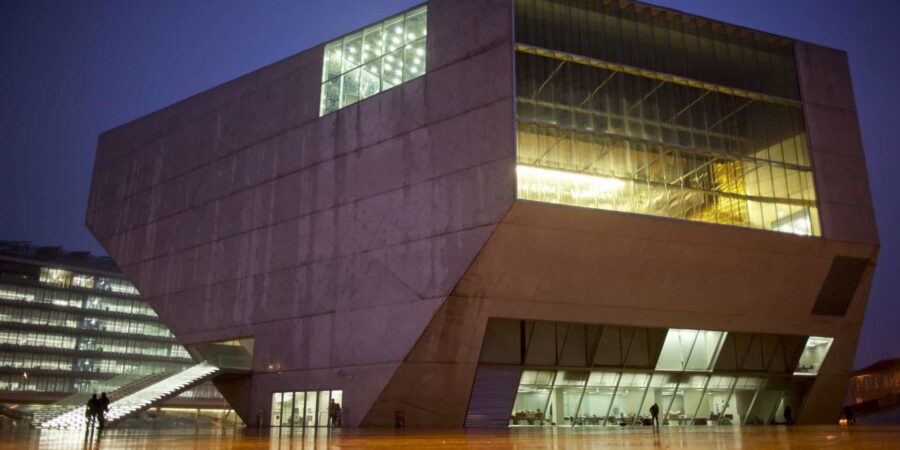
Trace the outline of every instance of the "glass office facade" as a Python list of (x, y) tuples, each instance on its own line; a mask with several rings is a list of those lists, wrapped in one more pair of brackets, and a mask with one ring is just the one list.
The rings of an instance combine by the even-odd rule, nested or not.
[(325, 44), (321, 93), (320, 116), (333, 112), (425, 74), (427, 22), (427, 8), (424, 6), (390, 18), (371, 26)]
[[(160, 321), (153, 309), (140, 298), (140, 293), (128, 280), (111, 274), (117, 270), (110, 260), (83, 254), (72, 254), (56, 248), (36, 247), (24, 243), (0, 241), (0, 396), (28, 402), (29, 395), (41, 393), (40, 401), (90, 391), (97, 382), (123, 374), (146, 375), (162, 372), (180, 370), (195, 363), (191, 356)], [(221, 396), (207, 383), (191, 390), (184, 398), (221, 401)], [(65, 268), (57, 266), (44, 260), (66, 260)]]
[(588, 2), (572, 0), (516, 0), (516, 64), (518, 195), (521, 199), (818, 236), (820, 227), (792, 45), (790, 41), (628, 2)]
[(96, 276), (91, 274), (77, 273), (63, 269), (43, 267), (40, 271), (40, 282), (50, 286), (67, 288), (72, 287), (90, 289), (134, 296), (140, 295), (136, 288), (127, 280), (112, 277)]
[(594, 325), (507, 319), (489, 319), (479, 363), (492, 369), (521, 367), (521, 376), (509, 419), (510, 426), (609, 426), (640, 425), (648, 423), (650, 405), (658, 404), (660, 424), (676, 426), (774, 424), (785, 422), (784, 407), (791, 407), (794, 419), (801, 414), (802, 402), (827, 354), (833, 339), (824, 337), (682, 329), (663, 329), (610, 325)]
[[(281, 392), (273, 393), (270, 422), (270, 427), (290, 427), (294, 428), (340, 426), (342, 418), (339, 412), (343, 406), (342, 390), (322, 390), (316, 391)], [(335, 404), (335, 416), (331, 417), (329, 413), (332, 400)]]
[(524, 370), (510, 418), (510, 426), (616, 426), (649, 425), (651, 419), (649, 411), (651, 405), (658, 404), (660, 425), (672, 426), (749, 425), (777, 424), (785, 422), (784, 407), (788, 406), (794, 411), (799, 411), (803, 397), (811, 385), (810, 379), (780, 375), (741, 375), (594, 370)]

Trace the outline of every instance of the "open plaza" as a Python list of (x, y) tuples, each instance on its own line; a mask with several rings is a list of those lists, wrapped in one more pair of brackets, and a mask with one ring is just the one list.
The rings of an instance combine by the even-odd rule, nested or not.
[(26, 428), (0, 431), (0, 450), (25, 448), (36, 449), (194, 449), (404, 449), (427, 448), (450, 449), (632, 449), (655, 448), (712, 449), (894, 449), (900, 435), (900, 426), (880, 427), (814, 426), (778, 427), (763, 427), (662, 428), (658, 433), (649, 428), (602, 429), (553, 427), (500, 429), (404, 429), (349, 429), (314, 432), (282, 432), (277, 429), (185, 429), (139, 430), (117, 429), (109, 430), (99, 437), (72, 430), (31, 430)]

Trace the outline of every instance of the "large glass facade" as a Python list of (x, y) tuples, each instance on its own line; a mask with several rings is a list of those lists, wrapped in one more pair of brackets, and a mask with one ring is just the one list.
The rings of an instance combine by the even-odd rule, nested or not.
[(154, 310), (145, 302), (139, 299), (119, 298), (106, 295), (56, 289), (51, 289), (39, 286), (6, 283), (0, 282), (0, 302), (15, 302), (19, 305), (44, 305), (56, 307), (80, 309), (90, 309), (108, 312), (126, 314), (130, 316), (140, 316), (144, 319), (155, 321), (157, 316)]
[(427, 22), (427, 7), (422, 6), (326, 44), (324, 54), (321, 95), (320, 117), (425, 74)]
[(341, 427), (343, 402), (342, 390), (322, 390), (320, 391), (278, 392), (272, 394), (272, 400), (270, 412), (270, 426), (277, 427), (304, 428), (309, 427)]
[[(94, 389), (98, 383), (122, 374), (144, 375), (181, 370), (194, 364), (194, 359), (159, 320), (153, 308), (140, 298), (140, 293), (127, 279), (114, 276), (117, 269), (110, 259), (82, 253), (70, 253), (54, 247), (37, 247), (19, 242), (0, 241), (0, 390), (7, 391), (6, 396), (27, 404), (31, 395), (40, 391), (40, 402)], [(206, 401), (221, 401), (221, 397), (210, 384), (203, 384), (190, 397)]]
[(39, 281), (50, 286), (61, 287), (70, 287), (88, 289), (93, 289), (135, 296), (141, 295), (131, 282), (118, 278), (98, 276), (82, 273), (75, 273), (60, 268), (41, 268)]
[(583, 2), (571, 0), (516, 0), (516, 84), (518, 133), (517, 156), (518, 195), (521, 199), (738, 226), (805, 235), (820, 235), (820, 226), (791, 42), (678, 14), (656, 14), (652, 8), (629, 2)]
[[(660, 408), (659, 419), (661, 424), (668, 426), (749, 425), (777, 424), (784, 420), (784, 406), (790, 404), (796, 412), (810, 385), (796, 382), (788, 375), (712, 375), (708, 374), (619, 371), (593, 371), (581, 373), (574, 379), (567, 379), (567, 371), (524, 370), (510, 418), (510, 426), (617, 426), (650, 425), (650, 407), (655, 404)], [(534, 385), (535, 380), (539, 380), (544, 384)]]
[(505, 367), (522, 371), (517, 392), (509, 417), (509, 426), (625, 426), (649, 424), (649, 407), (658, 405), (660, 424), (670, 426), (783, 424), (785, 407), (790, 406), (796, 417), (815, 374), (826, 359), (833, 338), (685, 329), (661, 329), (614, 325), (597, 325), (495, 318), (488, 321), (479, 363), (495, 370)]

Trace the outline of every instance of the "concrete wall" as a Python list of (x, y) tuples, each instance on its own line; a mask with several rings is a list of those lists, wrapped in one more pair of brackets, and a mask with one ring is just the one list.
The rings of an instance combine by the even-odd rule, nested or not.
[(878, 236), (868, 178), (847, 54), (842, 51), (797, 41), (795, 50), (811, 159), (813, 165), (824, 238), (878, 245)]
[(309, 389), (344, 389), (346, 424), (356, 426), (514, 201), (514, 129), (512, 119), (511, 11), (506, 0), (429, 1), (427, 75), (319, 119), (318, 110), (323, 46), (304, 52), (101, 135), (87, 218), (88, 226), (183, 344), (251, 336), (255, 339), (254, 372), (250, 383), (230, 382), (225, 393), (245, 419), (255, 423), (256, 411), (263, 408), (267, 423), (272, 392)]
[(832, 348), (841, 358), (831, 356), (827, 359), (808, 399), (806, 411), (815, 410), (831, 423), (839, 417), (833, 412), (843, 404), (843, 396), (836, 393), (846, 391), (878, 251), (879, 241), (847, 54), (843, 51), (798, 41), (795, 45), (795, 50), (811, 159), (813, 164), (823, 235), (827, 239), (871, 245), (873, 266), (868, 270), (846, 319), (842, 321), (846, 336), (838, 349)]

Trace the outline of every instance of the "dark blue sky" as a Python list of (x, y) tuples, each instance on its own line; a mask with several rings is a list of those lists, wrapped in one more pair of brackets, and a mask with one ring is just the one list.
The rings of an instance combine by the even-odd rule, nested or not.
[[(419, 3), (415, 0), (239, 1), (230, 0), (152, 1), (28, 1), (0, 0), (0, 239), (31, 240), (43, 245), (62, 245), (71, 249), (104, 252), (83, 226), (97, 134), (193, 94)], [(898, 304), (900, 257), (900, 155), (890, 136), (896, 134), (900, 92), (896, 76), (900, 71), (900, 2), (889, 0), (655, 0), (655, 4), (848, 51), (879, 226), (882, 248), (856, 363), (857, 368), (885, 357), (900, 357), (900, 308)]]

